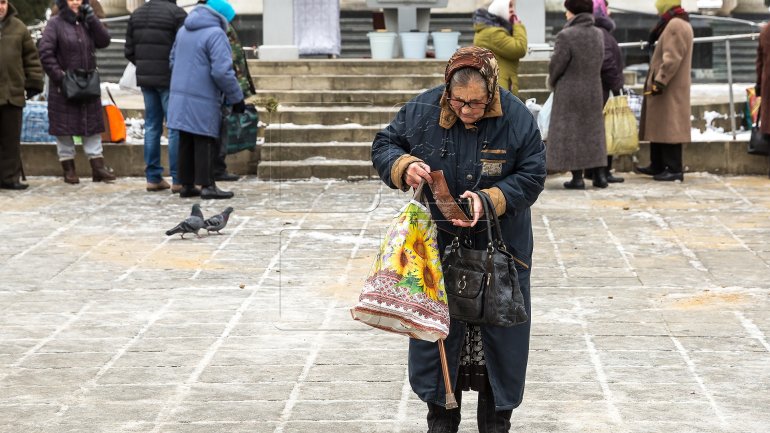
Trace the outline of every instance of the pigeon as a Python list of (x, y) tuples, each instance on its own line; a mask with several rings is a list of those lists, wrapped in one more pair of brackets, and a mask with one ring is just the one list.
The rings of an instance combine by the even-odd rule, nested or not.
[(214, 231), (220, 234), (222, 229), (224, 229), (227, 224), (229, 217), (230, 213), (232, 213), (234, 209), (232, 207), (228, 207), (220, 214), (215, 215), (209, 218), (204, 221), (204, 227), (207, 231), (207, 233)]
[(169, 236), (180, 233), (183, 239), (186, 233), (194, 233), (197, 237), (201, 237), (198, 232), (204, 225), (204, 218), (199, 204), (194, 204), (190, 215), (186, 219), (170, 230), (166, 231), (166, 235)]

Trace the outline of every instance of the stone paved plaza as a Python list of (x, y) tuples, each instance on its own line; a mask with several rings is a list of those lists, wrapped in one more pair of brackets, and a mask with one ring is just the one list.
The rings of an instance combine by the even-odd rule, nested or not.
[[(24, 193), (0, 191), (0, 393), (0, 433), (132, 432), (171, 433), (425, 432), (425, 406), (412, 394), (406, 378), (406, 338), (366, 328), (348, 316), (388, 221), (408, 197), (376, 182), (320, 181), (269, 183), (247, 178), (226, 186), (237, 193), (233, 201), (201, 203), (206, 217), (230, 205), (236, 209), (223, 235), (167, 237), (163, 233), (185, 217), (196, 200), (144, 191), (144, 179), (128, 178), (107, 186), (84, 179), (79, 186), (66, 185), (57, 178), (35, 176)], [(606, 190), (566, 191), (560, 185), (567, 177), (552, 176), (532, 213), (536, 243), (532, 276), (533, 310), (532, 343), (525, 401), (512, 417), (514, 432), (764, 433), (770, 430), (770, 180), (765, 177), (724, 177), (689, 173), (685, 183), (658, 183), (633, 175)], [(462, 432), (476, 432), (474, 395), (464, 396)]]

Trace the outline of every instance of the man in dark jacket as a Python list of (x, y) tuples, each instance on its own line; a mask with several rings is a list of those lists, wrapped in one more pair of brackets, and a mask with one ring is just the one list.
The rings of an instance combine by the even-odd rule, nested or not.
[(21, 170), (20, 139), (22, 120), (22, 110), (25, 105), (25, 90), (28, 98), (41, 92), (43, 88), (43, 71), (36, 47), (25, 25), (16, 17), (17, 11), (7, 0), (0, 0), (0, 189), (25, 189), (28, 185), (19, 182)]
[[(145, 104), (145, 133), (144, 152), (147, 191), (161, 191), (171, 187), (162, 177), (163, 170), (160, 153), (160, 140), (163, 129), (163, 121), (167, 113), (171, 72), (169, 62), (169, 55), (174, 43), (177, 31), (182, 25), (187, 15), (185, 11), (177, 5), (175, 0), (151, 0), (135, 10), (129, 19), (126, 34), (125, 57), (136, 66), (137, 85), (141, 87)], [(170, 171), (173, 187), (172, 192), (177, 192), (182, 188), (177, 179), (178, 130), (168, 129), (168, 147)]]

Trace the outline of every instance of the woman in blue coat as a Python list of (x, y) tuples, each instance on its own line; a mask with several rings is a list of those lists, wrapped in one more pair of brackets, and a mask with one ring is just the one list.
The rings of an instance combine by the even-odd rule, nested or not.
[[(234, 196), (232, 192), (220, 190), (215, 184), (212, 171), (212, 164), (219, 150), (215, 143), (220, 134), (222, 100), (231, 107), (234, 113), (243, 113), (245, 109), (244, 97), (234, 71), (230, 44), (226, 33), (229, 23), (236, 14), (231, 5), (224, 0), (210, 0), (193, 9), (178, 32), (170, 56), (172, 70), (168, 108), (168, 128), (179, 130), (178, 168), (179, 180), (182, 185), (179, 197), (191, 197), (200, 195), (202, 199), (228, 199)], [(195, 185), (201, 185), (203, 189), (198, 189)]]
[[(534, 118), (520, 100), (497, 85), (498, 72), (497, 63), (491, 51), (478, 47), (466, 47), (457, 51), (449, 61), (445, 73), (445, 83), (419, 95), (402, 107), (391, 124), (377, 134), (372, 146), (372, 161), (380, 176), (389, 187), (404, 190), (418, 185), (423, 178), (430, 183), (430, 170), (443, 170), (452, 196), (473, 199), (474, 222), (447, 221), (434, 204), (429, 207), (439, 228), (439, 245), (442, 252), (461, 227), (475, 226), (482, 213), (478, 192), (483, 191), (492, 198), (507, 247), (518, 260), (517, 271), (528, 314), (530, 310), (529, 278), (533, 245), (530, 208), (543, 189), (546, 175), (544, 146)], [(461, 404), (462, 389), (479, 391), (478, 422), (480, 432), (508, 432), (512, 410), (522, 402), (528, 354), (530, 322), (512, 327), (468, 326), (463, 322), (452, 319), (449, 335), (445, 342), (451, 379), (455, 385), (457, 401)], [(460, 420), (460, 410), (448, 410), (444, 408), (445, 394), (437, 344), (413, 339), (409, 346), (409, 379), (414, 392), (427, 403), (429, 432), (457, 432)], [(473, 228), (476, 247), (486, 244), (486, 232)]]

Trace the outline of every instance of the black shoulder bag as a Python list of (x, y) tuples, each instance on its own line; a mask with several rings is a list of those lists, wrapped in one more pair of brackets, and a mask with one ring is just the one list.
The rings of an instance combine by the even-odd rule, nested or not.
[(66, 71), (61, 85), (62, 93), (68, 101), (75, 102), (81, 102), (91, 100), (97, 98), (101, 98), (100, 79), (98, 71), (94, 70), (75, 69)]
[(466, 247), (458, 236), (446, 247), (442, 265), (451, 318), (475, 325), (499, 326), (508, 327), (523, 323), (528, 320), (523, 297), (518, 280), (518, 273), (515, 267), (515, 260), (505, 247), (498, 219), (494, 214), (494, 208), (489, 197), (485, 193), (479, 192), (486, 218), (486, 225), (488, 241), (485, 250), (477, 250)]

